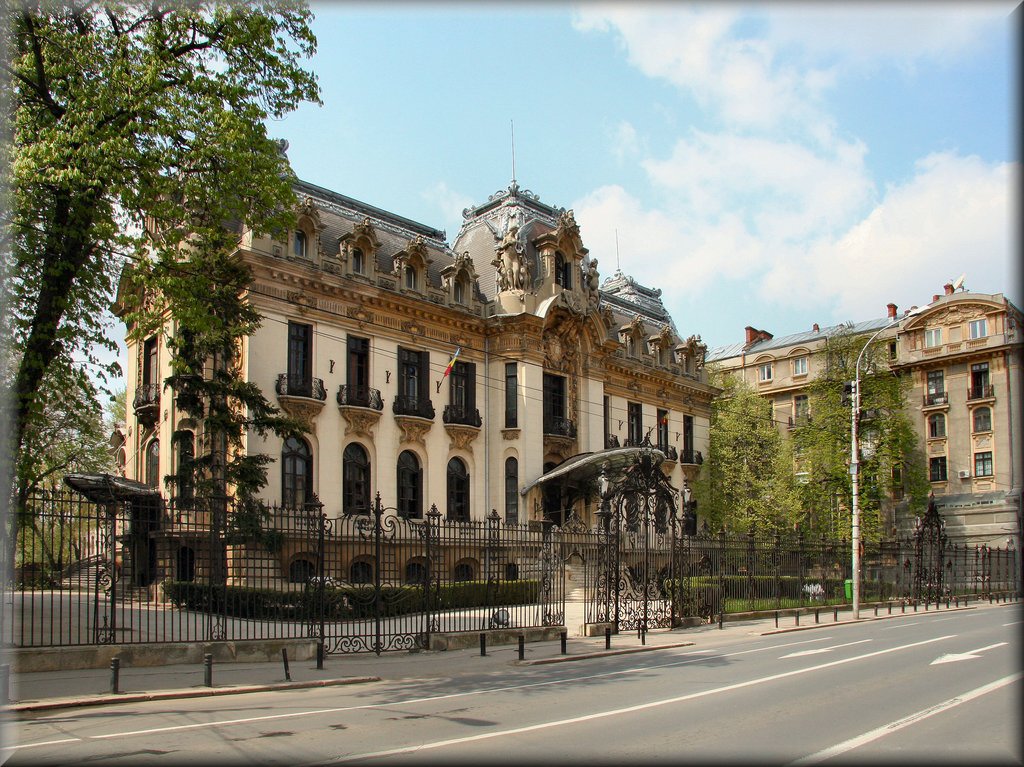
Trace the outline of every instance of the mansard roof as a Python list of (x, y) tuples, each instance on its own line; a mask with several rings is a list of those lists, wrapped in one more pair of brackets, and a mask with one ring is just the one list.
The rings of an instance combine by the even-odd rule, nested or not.
[(638, 316), (654, 329), (667, 325), (677, 333), (673, 319), (661, 300), (662, 290), (643, 286), (630, 276), (617, 269), (613, 276), (604, 280), (599, 289), (601, 300), (618, 316), (631, 320), (633, 316)]

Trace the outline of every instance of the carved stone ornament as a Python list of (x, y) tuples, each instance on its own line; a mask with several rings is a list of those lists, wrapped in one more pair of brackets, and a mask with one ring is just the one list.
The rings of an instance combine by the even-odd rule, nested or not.
[(278, 395), (279, 403), (282, 409), (292, 417), (300, 421), (307, 428), (310, 433), (316, 434), (316, 417), (324, 407), (323, 402), (302, 397), (293, 397), (285, 395)]
[(521, 430), (517, 428), (509, 428), (505, 429), (502, 429), (502, 436), (504, 440), (509, 441), (513, 441), (519, 439), (521, 434)]
[(346, 422), (345, 436), (353, 435), (362, 436), (370, 439), (374, 438), (373, 430), (381, 416), (381, 412), (360, 407), (339, 406), (339, 410)]
[(445, 429), (449, 436), (450, 440), (450, 449), (471, 450), (470, 445), (479, 436), (480, 428), (458, 424), (445, 424)]
[(395, 415), (395, 420), (402, 432), (401, 442), (406, 443), (418, 443), (425, 446), (424, 435), (429, 431), (433, 424), (431, 420), (415, 417)]
[(289, 291), (286, 296), (288, 301), (296, 305), (300, 312), (309, 309), (316, 308), (317, 303), (316, 298), (301, 291)]

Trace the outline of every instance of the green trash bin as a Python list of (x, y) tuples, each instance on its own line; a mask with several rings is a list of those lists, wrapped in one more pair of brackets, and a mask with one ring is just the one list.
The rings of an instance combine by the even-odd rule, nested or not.
[(853, 579), (845, 579), (845, 596), (847, 600), (852, 600), (853, 596)]

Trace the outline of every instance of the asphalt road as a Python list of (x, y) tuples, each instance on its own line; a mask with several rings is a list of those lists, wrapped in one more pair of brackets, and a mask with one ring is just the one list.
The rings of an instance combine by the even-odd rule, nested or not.
[(736, 633), (689, 647), (550, 665), (522, 665), (466, 655), (462, 667), (431, 671), (431, 655), (389, 666), (395, 670), (379, 683), (101, 707), (28, 715), (15, 725), (20, 745), (8, 764), (317, 764), (362, 761), (389, 763), (563, 763), (616, 764), (706, 762), (777, 764), (905, 763), (1022, 764), (1021, 604), (1000, 608), (910, 614), (852, 625), (822, 626), (810, 631), (757, 635)]

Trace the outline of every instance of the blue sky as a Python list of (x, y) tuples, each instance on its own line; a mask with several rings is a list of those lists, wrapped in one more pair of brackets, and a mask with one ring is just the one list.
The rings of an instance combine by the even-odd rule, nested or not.
[(689, 4), (421, 3), (313, 3), (319, 50), (311, 65), (321, 81), (323, 106), (308, 105), (269, 126), (271, 134), (290, 141), (289, 157), (298, 177), (446, 231), (451, 242), (459, 229), (462, 209), (507, 186), (512, 176), (510, 125), (514, 122), (516, 180), (547, 203), (573, 209), (585, 242), (605, 278), (618, 266), (644, 283), (660, 289), (682, 335), (699, 334), (712, 348), (742, 340), (746, 324), (782, 335), (836, 322), (882, 317), (890, 300), (903, 309), (926, 303), (963, 272), (968, 290), (1004, 294), (1022, 305), (1014, 221), (1019, 155), (1015, 98), (1019, 16), (1014, 3)]

